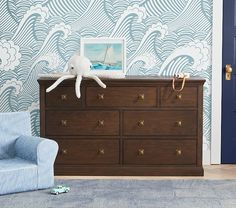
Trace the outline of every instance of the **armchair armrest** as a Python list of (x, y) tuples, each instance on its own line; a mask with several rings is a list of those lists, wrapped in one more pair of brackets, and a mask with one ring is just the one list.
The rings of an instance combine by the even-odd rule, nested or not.
[(26, 160), (29, 160), (34, 162), (38, 165), (44, 165), (46, 164), (51, 165), (54, 163), (58, 150), (58, 145), (55, 141), (38, 137), (31, 136), (27, 136), (23, 135), (25, 136), (20, 136), (16, 141), (15, 146), (16, 156)]

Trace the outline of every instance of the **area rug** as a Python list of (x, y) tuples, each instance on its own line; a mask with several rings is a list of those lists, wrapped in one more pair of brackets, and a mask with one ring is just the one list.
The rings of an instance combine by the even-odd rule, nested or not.
[(0, 207), (3, 208), (61, 208), (59, 207), (68, 208), (236, 208), (236, 180), (204, 180), (200, 179), (192, 180), (188, 179), (182, 180), (117, 180), (102, 180), (56, 180), (56, 184), (66, 185), (71, 187), (71, 191), (68, 193), (57, 195), (51, 195), (49, 189), (30, 192), (27, 192), (0, 196)]

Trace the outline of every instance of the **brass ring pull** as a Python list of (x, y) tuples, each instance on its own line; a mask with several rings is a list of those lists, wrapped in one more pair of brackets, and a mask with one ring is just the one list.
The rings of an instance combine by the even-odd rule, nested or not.
[(143, 154), (144, 156), (144, 149), (139, 149), (138, 151), (138, 155), (142, 156)]
[(68, 153), (67, 149), (62, 149), (61, 152), (64, 156), (65, 155)]
[(178, 156), (182, 155), (182, 150), (180, 149), (176, 149), (176, 155)]
[(176, 99), (181, 100), (182, 98), (182, 94), (177, 94), (176, 97)]
[(139, 94), (138, 97), (138, 99), (143, 100), (145, 99), (145, 95), (143, 94)]
[(99, 127), (104, 126), (104, 120), (99, 120), (98, 122), (98, 126), (101, 126)]
[(63, 126), (67, 126), (67, 120), (61, 120), (61, 125)]
[(142, 127), (143, 125), (144, 127), (144, 120), (140, 120), (138, 123), (138, 126)]
[(67, 101), (67, 95), (66, 94), (62, 94), (61, 96), (61, 100), (65, 101), (66, 99)]
[(98, 150), (98, 154), (103, 155), (105, 154), (105, 150), (103, 148)]
[(184, 88), (186, 79), (186, 77), (185, 75), (182, 79), (182, 84), (180, 89), (176, 89), (175, 84), (175, 80), (178, 79), (176, 76), (174, 76), (172, 82), (172, 89), (177, 92), (181, 92)]
[(182, 121), (176, 121), (177, 126), (180, 127), (182, 126)]
[(104, 100), (104, 94), (98, 94), (97, 96), (99, 100)]

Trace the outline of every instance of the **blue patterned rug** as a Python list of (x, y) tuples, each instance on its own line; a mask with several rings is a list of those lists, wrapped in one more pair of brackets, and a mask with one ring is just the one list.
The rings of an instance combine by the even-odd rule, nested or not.
[(71, 191), (69, 193), (58, 195), (51, 195), (48, 190), (44, 190), (29, 192), (8, 195), (0, 196), (0, 208), (57, 208), (61, 207), (66, 208), (236, 208), (236, 180), (204, 180), (200, 179), (192, 180), (129, 180), (124, 180), (57, 180), (56, 183), (66, 185), (71, 187)]

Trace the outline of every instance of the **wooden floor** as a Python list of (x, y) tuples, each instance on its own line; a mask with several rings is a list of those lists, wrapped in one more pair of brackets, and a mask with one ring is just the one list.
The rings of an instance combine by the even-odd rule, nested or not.
[(204, 166), (204, 169), (205, 173), (203, 177), (161, 177), (145, 176), (140, 177), (128, 176), (56, 176), (56, 178), (61, 179), (128, 179), (147, 180), (151, 180), (156, 179), (154, 180), (169, 179), (213, 179), (211, 180), (218, 179), (236, 179), (236, 165), (207, 165), (209, 166)]

